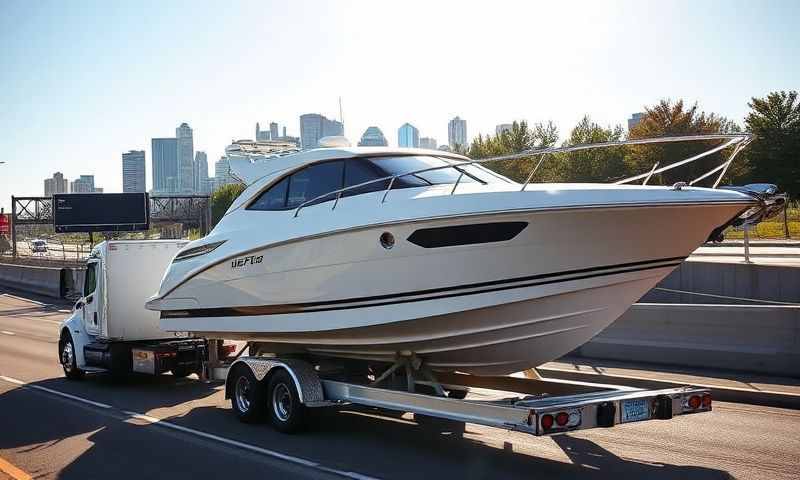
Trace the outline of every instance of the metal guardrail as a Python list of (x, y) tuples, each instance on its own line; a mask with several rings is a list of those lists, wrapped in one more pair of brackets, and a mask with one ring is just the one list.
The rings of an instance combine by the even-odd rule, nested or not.
[[(653, 175), (665, 172), (700, 159), (730, 147), (735, 148), (723, 163), (691, 181), (690, 186), (716, 173), (720, 172), (712, 188), (716, 188), (739, 152), (755, 138), (749, 133), (691, 135), (649, 138), (558, 147), (528, 150), (520, 153), (476, 160), (469, 160), (440, 166), (424, 168), (371, 180), (323, 194), (302, 203), (295, 209), (294, 215), (295, 219), (302, 209), (321, 200), (335, 196), (335, 200), (331, 210), (335, 209), (343, 194), (373, 184), (390, 181), (380, 202), (385, 202), (389, 192), (398, 179), (423, 173), (451, 168), (459, 171), (459, 176), (450, 193), (454, 193), (464, 175), (472, 176), (461, 167), (498, 161), (517, 160), (540, 155), (539, 161), (528, 176), (520, 191), (524, 191), (543, 162), (546, 155), (595, 149), (625, 146), (696, 141), (728, 140), (718, 146), (686, 159), (680, 160), (660, 168), (655, 164), (648, 172), (620, 180), (613, 184), (623, 184), (643, 179), (645, 185)], [(497, 174), (484, 167), (485, 172), (499, 177)]]

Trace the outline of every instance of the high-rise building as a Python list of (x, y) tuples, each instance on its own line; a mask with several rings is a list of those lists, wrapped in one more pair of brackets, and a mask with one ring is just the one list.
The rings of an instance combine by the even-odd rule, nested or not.
[(300, 127), (301, 145), (303, 149), (318, 148), (320, 139), (327, 136), (338, 136), (343, 135), (344, 131), (343, 123), (334, 120), (330, 120), (319, 114), (305, 114), (300, 116)]
[(192, 193), (194, 190), (194, 175), (193, 171), (194, 163), (193, 136), (193, 132), (187, 123), (182, 123), (176, 130), (178, 169), (178, 179), (179, 191), (182, 193)]
[(513, 129), (513, 124), (509, 124), (507, 123), (505, 124), (500, 124), (496, 125), (495, 133), (498, 136), (502, 135), (505, 132), (509, 132)]
[(637, 112), (639, 113), (633, 113), (631, 117), (627, 121), (628, 126), (628, 130), (630, 130), (640, 123), (643, 119), (646, 113), (642, 112)]
[[(278, 129), (278, 124), (275, 122), (271, 122), (270, 125), (270, 135), (272, 140), (276, 140), (279, 136)], [(284, 135), (285, 137), (285, 132)]]
[(271, 136), (270, 131), (264, 131), (260, 129), (260, 125), (257, 121), (256, 126), (255, 137), (256, 141), (267, 141), (271, 140)]
[(194, 164), (194, 177), (193, 188), (196, 193), (211, 193), (207, 190), (208, 170), (208, 162), (206, 153), (202, 151), (197, 151), (195, 155)]
[(165, 193), (176, 193), (178, 190), (178, 171), (177, 138), (152, 138), (151, 143), (152, 167), (152, 189), (154, 193), (162, 194)]
[(131, 151), (122, 154), (123, 193), (136, 192), (146, 192), (145, 153), (144, 151), (129, 150)]
[(382, 131), (378, 127), (374, 126), (371, 126), (366, 129), (361, 138), (357, 146), (388, 146), (388, 143)]
[(412, 125), (408, 123), (404, 123), (398, 130), (398, 143), (399, 147), (412, 148), (419, 148), (419, 132), (417, 128)]
[(51, 196), (57, 193), (69, 193), (68, 186), (69, 182), (63, 175), (61, 172), (55, 172), (52, 177), (44, 180), (44, 196)]
[(431, 137), (421, 137), (419, 140), (419, 147), (425, 149), (433, 149), (433, 150), (437, 149), (437, 140)]
[(459, 148), (467, 148), (467, 129), (466, 120), (461, 119), (457, 116), (448, 122), (448, 143), (451, 150), (455, 150)]
[(94, 175), (80, 175), (79, 178), (70, 183), (70, 189), (71, 193), (96, 193), (94, 192), (102, 193), (102, 189), (96, 189), (94, 182)]
[(228, 184), (235, 183), (235, 179), (231, 176), (230, 171), (228, 157), (223, 155), (215, 164), (215, 169), (214, 190)]

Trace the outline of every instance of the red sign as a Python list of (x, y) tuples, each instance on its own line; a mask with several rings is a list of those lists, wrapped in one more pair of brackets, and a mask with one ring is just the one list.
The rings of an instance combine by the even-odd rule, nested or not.
[(10, 234), (10, 218), (11, 214), (0, 214), (0, 234)]

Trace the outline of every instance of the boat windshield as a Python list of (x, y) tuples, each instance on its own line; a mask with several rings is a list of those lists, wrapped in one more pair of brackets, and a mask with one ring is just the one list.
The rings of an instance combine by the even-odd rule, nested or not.
[[(460, 182), (497, 183), (500, 178), (474, 165), (466, 165), (458, 168), (446, 168), (419, 173), (399, 178), (398, 181), (406, 180), (401, 184), (410, 182), (418, 186), (456, 183), (463, 172)], [(415, 155), (414, 156), (378, 157), (363, 160), (369, 161), (382, 172), (384, 176), (402, 175), (413, 171), (450, 165), (458, 165), (459, 162), (449, 159), (440, 157)]]

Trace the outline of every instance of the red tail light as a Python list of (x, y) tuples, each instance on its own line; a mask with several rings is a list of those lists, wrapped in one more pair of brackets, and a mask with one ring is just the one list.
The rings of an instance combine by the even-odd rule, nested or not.
[(701, 397), (698, 395), (692, 395), (689, 399), (688, 403), (689, 405), (692, 409), (696, 409), (700, 408), (702, 401)]
[(704, 394), (702, 398), (702, 406), (705, 408), (710, 408), (712, 403), (712, 398), (711, 394)]
[(543, 429), (548, 430), (553, 427), (554, 420), (553, 416), (549, 414), (547, 414), (542, 416), (541, 420), (541, 424), (543, 428)]
[(556, 415), (555, 420), (557, 424), (557, 425), (562, 426), (566, 425), (568, 423), (569, 419), (569, 415), (565, 412), (560, 412)]

